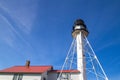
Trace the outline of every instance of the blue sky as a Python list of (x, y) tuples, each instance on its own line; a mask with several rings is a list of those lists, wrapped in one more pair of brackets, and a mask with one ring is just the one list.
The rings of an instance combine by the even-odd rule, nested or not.
[(120, 64), (120, 31), (120, 1), (118, 0), (0, 0), (0, 69), (1, 69), (16, 65), (24, 65), (26, 60), (30, 60), (32, 65), (49, 65), (60, 66), (63, 62), (66, 56), (68, 50), (72, 41), (72, 37), (71, 34), (73, 23), (76, 19), (81, 18), (84, 20), (87, 26), (90, 33), (88, 37), (89, 40), (96, 53), (96, 54), (100, 61), (106, 73), (110, 79), (111, 80), (119, 80), (120, 78), (120, 68), (119, 70)]

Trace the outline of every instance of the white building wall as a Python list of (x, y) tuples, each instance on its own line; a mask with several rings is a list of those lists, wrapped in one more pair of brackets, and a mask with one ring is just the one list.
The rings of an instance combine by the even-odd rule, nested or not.
[(12, 80), (13, 78), (13, 74), (6, 74), (0, 73), (0, 80)]
[(78, 80), (79, 74), (80, 73), (75, 73), (71, 74), (71, 80)]
[[(46, 72), (42, 74), (23, 74), (23, 76), (22, 80), (45, 80), (42, 78), (45, 78), (47, 80), (57, 80), (57, 78), (59, 75), (59, 73), (50, 72), (48, 73)], [(7, 74), (0, 73), (0, 80), (13, 80), (13, 78), (14, 74), (9, 74), (5, 73)], [(78, 80), (79, 73), (71, 73), (70, 75), (72, 76), (70, 76), (71, 80)], [(64, 77), (64, 74), (68, 74), (70, 73), (63, 73), (63, 75)], [(61, 80), (65, 80), (67, 79), (63, 79)]]
[(23, 76), (22, 80), (41, 80), (41, 74), (23, 74)]
[[(66, 74), (68, 74), (71, 79), (69, 80), (78, 80), (79, 74), (81, 73), (63, 73), (62, 76), (64, 79), (60, 79), (63, 80), (67, 80), (67, 77), (66, 79), (63, 77), (66, 77)], [(48, 75), (48, 79), (46, 80), (57, 80), (57, 79), (59, 75), (59, 73), (49, 73)]]
[[(41, 74), (23, 74), (23, 76), (22, 80), (43, 80), (41, 78)], [(13, 80), (14, 74), (8, 74), (0, 73), (0, 80)]]

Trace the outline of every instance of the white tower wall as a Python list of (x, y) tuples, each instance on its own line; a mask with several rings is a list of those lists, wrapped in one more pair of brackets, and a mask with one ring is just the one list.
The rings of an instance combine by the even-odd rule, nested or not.
[(79, 78), (78, 80), (86, 80), (85, 71), (85, 61), (84, 57), (83, 44), (83, 35), (81, 31), (78, 35), (77, 33), (76, 39), (77, 45), (77, 69), (80, 71)]
[(77, 70), (79, 70), (80, 71), (79, 78), (78, 80), (86, 80), (86, 64), (85, 60), (84, 47), (84, 40), (85, 36), (87, 36), (89, 32), (88, 31), (85, 24), (84, 25), (84, 21), (80, 19), (79, 19), (77, 20), (76, 20), (73, 27), (73, 31), (72, 34), (73, 38), (77, 39), (76, 40), (77, 54)]

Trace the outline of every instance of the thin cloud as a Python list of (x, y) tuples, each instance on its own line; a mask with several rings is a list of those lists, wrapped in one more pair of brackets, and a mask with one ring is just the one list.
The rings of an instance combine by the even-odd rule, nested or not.
[(30, 33), (32, 27), (23, 25), (24, 24), (20, 23), (21, 22), (16, 19), (18, 18), (16, 18), (12, 15), (9, 13), (7, 9), (1, 6), (0, 7), (0, 15), (2, 15), (5, 19), (6, 17), (6, 19), (11, 26), (12, 24), (12, 28), (13, 26), (16, 30), (20, 30), (26, 33)]
[[(15, 1), (7, 3), (5, 2), (7, 1), (1, 1), (0, 6), (0, 12), (3, 12), (1, 13), (0, 14), (1, 14), (5, 16), (6, 16), (11, 19), (11, 22), (13, 19), (14, 22), (12, 23), (17, 24), (17, 28), (19, 28), (19, 30), (20, 30), (27, 34), (31, 34), (30, 33), (32, 29), (32, 26), (34, 21), (33, 21), (36, 17), (36, 12), (38, 8), (38, 3), (37, 2), (33, 3), (29, 3), (31, 1), (20, 2), (22, 1), (18, 2), (20, 1)], [(15, 4), (16, 5), (11, 5), (11, 4)], [(26, 5), (27, 2), (29, 4)], [(15, 7), (17, 4), (17, 8)]]
[[(28, 31), (26, 32), (27, 34), (29, 30), (30, 31), (29, 29), (24, 26), (20, 23), (18, 23), (20, 22), (6, 11), (8, 10), (6, 10), (0, 6), (0, 14), (5, 21), (6, 23), (7, 21), (8, 25), (7, 27), (12, 31), (9, 31), (8, 35), (9, 33), (12, 35), (6, 36), (7, 37), (3, 39), (9, 44), (7, 45), (14, 46), (14, 43), (12, 42), (14, 42), (16, 37), (19, 37), (24, 43), (32, 48), (32, 47), (29, 42), (28, 44), (28, 41), (26, 41), (22, 34), (19, 34), (24, 32), (22, 31)], [(21, 26), (21, 30), (20, 28)]]
[(116, 39), (116, 41), (114, 38), (114, 41), (106, 43), (106, 44), (96, 50), (97, 51), (99, 51), (109, 47), (117, 44), (120, 44), (120, 39)]
[(116, 75), (113, 76), (113, 74), (110, 78), (110, 80), (120, 80), (120, 74), (118, 74)]
[[(11, 47), (21, 53), (22, 51), (22, 54), (18, 54), (24, 57), (23, 58), (31, 60), (33, 59), (36, 60), (36, 58), (34, 58), (39, 56), (36, 56), (37, 53), (33, 46), (30, 44), (26, 37), (25, 33), (30, 33), (31, 29), (30, 31), (31, 27), (30, 28), (26, 27), (22, 24), (12, 15), (10, 15), (8, 11), (6, 11), (8, 10), (1, 7), (0, 8), (0, 17), (2, 17), (2, 18), (7, 24), (5, 25), (8, 25), (3, 27), (7, 27), (3, 29), (4, 31), (1, 30), (1, 32), (3, 35), (4, 36), (0, 35), (1, 36), (2, 36), (4, 42)], [(34, 53), (36, 54), (31, 54)]]

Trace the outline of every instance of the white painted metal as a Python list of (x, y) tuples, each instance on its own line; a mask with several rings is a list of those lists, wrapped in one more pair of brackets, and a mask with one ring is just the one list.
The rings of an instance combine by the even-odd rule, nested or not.
[[(67, 54), (67, 57), (66, 57), (62, 67), (61, 71), (58, 76), (57, 80), (62, 80), (60, 78), (62, 74), (62, 72), (65, 68), (66, 64), (68, 63), (69, 57), (70, 54), (75, 42), (75, 40), (73, 40), (69, 50)], [(69, 69), (70, 69), (70, 68), (69, 67)]]
[(76, 39), (77, 45), (77, 68), (80, 72), (78, 80), (86, 80), (85, 71), (85, 61), (84, 57), (83, 44), (83, 35), (81, 31), (78, 35), (77, 33)]
[[(99, 66), (102, 71), (102, 72), (105, 77), (105, 78), (103, 79), (108, 80), (108, 78), (105, 72), (102, 67), (102, 66), (99, 61), (96, 55), (95, 54), (94, 50), (93, 49), (88, 40), (86, 36), (85, 35), (85, 40), (86, 40), (94, 56), (94, 57), (96, 60)], [(97, 79), (98, 80), (98, 76)]]
[[(60, 79), (60, 75), (64, 74), (63, 73), (62, 70), (64, 70), (66, 66), (66, 63), (68, 68), (69, 66), (68, 70), (70, 69), (77, 69), (81, 72), (77, 75), (77, 80), (108, 80), (108, 79), (102, 67), (102, 66), (99, 61), (89, 42), (87, 39), (86, 34), (85, 36), (84, 31), (82, 34), (82, 30), (81, 32), (80, 30), (78, 34), (77, 32), (74, 38), (71, 46), (69, 50), (63, 66), (62, 67), (61, 73), (60, 74), (57, 80), (63, 80), (61, 79)], [(78, 66), (75, 68), (74, 68), (73, 64), (76, 65)], [(71, 76), (70, 79), (72, 79)], [(75, 50), (76, 48), (76, 52)], [(77, 56), (74, 56), (75, 55)], [(74, 62), (75, 61), (77, 62)], [(68, 65), (69, 64), (71, 65)]]

